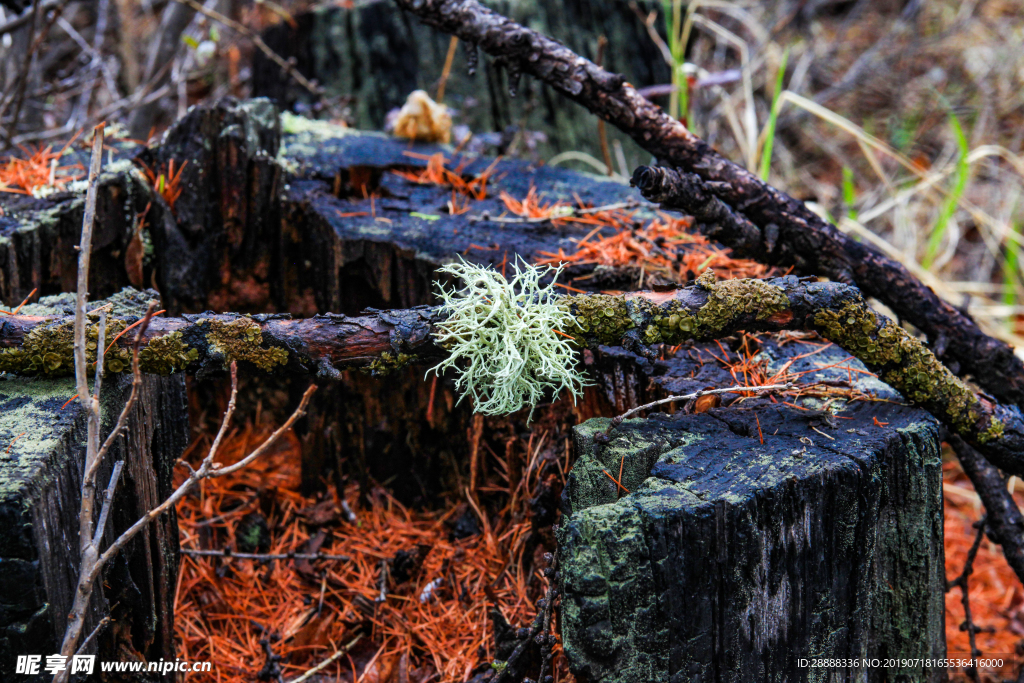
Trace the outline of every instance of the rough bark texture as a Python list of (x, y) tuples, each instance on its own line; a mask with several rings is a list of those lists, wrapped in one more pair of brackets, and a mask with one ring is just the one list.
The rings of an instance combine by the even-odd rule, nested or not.
[[(78, 518), (86, 419), (77, 401), (64, 405), (75, 392), (74, 380), (3, 376), (0, 380), (0, 501), (0, 679), (13, 681), (16, 655), (57, 653), (77, 582)], [(110, 614), (114, 619), (89, 649), (102, 660), (174, 660), (173, 603), (178, 561), (177, 524), (172, 512), (141, 533), (107, 570), (94, 596), (85, 632), (91, 631), (103, 616)], [(126, 436), (116, 441), (98, 477), (105, 487), (115, 461), (126, 461), (106, 537), (108, 543), (171, 492), (172, 466), (189, 440), (183, 376), (170, 377), (147, 376), (127, 423)], [(130, 392), (131, 377), (119, 376), (105, 383), (103, 393), (104, 422), (102, 436), (110, 431)], [(125, 301), (114, 309), (121, 315), (138, 314), (138, 308)], [(52, 676), (43, 675), (23, 680), (46, 681)], [(60, 311), (62, 300), (46, 301)], [(35, 306), (37, 314), (45, 312), (45, 306)]]
[(664, 163), (698, 175), (706, 184), (708, 191), (745, 216), (763, 232), (760, 247), (748, 253), (762, 253), (770, 263), (793, 264), (802, 272), (858, 285), (866, 295), (877, 298), (928, 335), (939, 354), (958, 374), (971, 374), (985, 390), (1004, 401), (1024, 405), (1024, 361), (1014, 356), (1012, 347), (983, 333), (973, 320), (937, 296), (902, 265), (868, 245), (854, 241), (814, 214), (801, 202), (764, 183), (752, 173), (727, 160), (644, 97), (620, 75), (607, 72), (562, 45), (470, 0), (395, 0), (399, 7), (410, 11), (426, 23), (480, 47), (489, 54), (518, 65), (522, 72), (538, 78), (625, 132)]
[(142, 153), (138, 159), (156, 172), (167, 170), (173, 160), (176, 175), (180, 169), (182, 194), (171, 209), (162, 202), (152, 221), (153, 251), (160, 259), (157, 280), (166, 307), (173, 311), (224, 310), (259, 312), (282, 310), (283, 299), (277, 274), (280, 231), (280, 193), (284, 181), (281, 167), (276, 161), (281, 139), (280, 123), (275, 107), (265, 100), (238, 102), (229, 98), (212, 105), (195, 108), (169, 130), (159, 145)]
[[(577, 242), (595, 227), (587, 224), (514, 223), (481, 220), (482, 215), (512, 217), (500, 196), (502, 191), (519, 200), (533, 187), (543, 194), (543, 203), (561, 201), (576, 206), (577, 199), (597, 207), (629, 200), (632, 193), (623, 185), (563, 169), (532, 165), (519, 161), (500, 161), (492, 168), (485, 199), (473, 200), (470, 212), (450, 216), (446, 203), (452, 200), (452, 189), (439, 185), (414, 183), (392, 171), (423, 170), (426, 156), (445, 151), (442, 147), (418, 145), (411, 149), (407, 143), (378, 135), (345, 133), (343, 128), (325, 126), (286, 135), (282, 154), (295, 165), (285, 198), (283, 275), (290, 298), (289, 310), (356, 313), (367, 307), (401, 308), (433, 302), (434, 270), (460, 256), (468, 260), (500, 267), (520, 256), (528, 262), (544, 258), (542, 253), (575, 252)], [(464, 178), (476, 177), (492, 165), (493, 159), (446, 155), (448, 169), (460, 168)], [(654, 216), (649, 207), (636, 212), (636, 221)], [(378, 194), (372, 205), (363, 192)]]
[[(847, 403), (833, 426), (802, 411), (761, 398), (695, 415), (660, 415), (626, 421), (601, 440), (611, 421), (599, 417), (575, 428), (576, 462), (563, 497), (565, 518), (558, 531), (562, 594), (562, 637), (574, 673), (584, 682), (687, 681), (807, 681), (826, 673), (798, 666), (798, 658), (944, 657), (944, 629), (941, 471), (938, 425), (924, 412), (891, 402)], [(945, 671), (917, 666), (827, 672), (835, 681), (945, 680)], [(794, 371), (811, 370), (846, 358), (839, 349), (799, 360), (809, 347), (799, 343), (765, 348), (774, 370), (792, 359)], [(693, 382), (690, 376), (701, 368), (684, 353), (656, 364), (655, 383)], [(867, 377), (854, 385), (882, 400), (895, 398), (890, 389)], [(806, 376), (808, 380), (838, 380), (833, 369)], [(606, 474), (618, 475), (621, 464), (624, 493)]]
[[(387, 2), (374, 2), (347, 9), (331, 5), (295, 16), (295, 26), (283, 23), (266, 31), (264, 38), (282, 56), (295, 58), (298, 70), (324, 87), (328, 101), (339, 103), (334, 112), (343, 112), (350, 124), (362, 129), (383, 130), (388, 112), (402, 105), (410, 92), (420, 88), (435, 96), (450, 39), (396, 11)], [(510, 73), (498, 63), (483, 58), (472, 76), (465, 67), (469, 52), (460, 44), (445, 89), (445, 102), (456, 110), (455, 122), (469, 126), (478, 145), (490, 152), (503, 153), (521, 128), (534, 135), (514, 143), (520, 152), (532, 146), (540, 159), (568, 150), (582, 151), (602, 160), (596, 121), (544, 84), (526, 79), (520, 81), (516, 97), (509, 96)], [(489, 5), (542, 33), (551, 35), (579, 53), (595, 58), (599, 37), (604, 35), (615, 49), (605, 51), (604, 62), (639, 87), (667, 83), (670, 79), (669, 68), (629, 4), (612, 0), (571, 0), (567, 2), (544, 0), (500, 0)], [(317, 105), (306, 90), (297, 87), (262, 54), (254, 56), (254, 95), (272, 98), (283, 108), (299, 111), (316, 111)], [(630, 163), (648, 158), (624, 133), (609, 130), (609, 139), (623, 142)], [(648, 0), (637, 3), (644, 13), (662, 6)]]

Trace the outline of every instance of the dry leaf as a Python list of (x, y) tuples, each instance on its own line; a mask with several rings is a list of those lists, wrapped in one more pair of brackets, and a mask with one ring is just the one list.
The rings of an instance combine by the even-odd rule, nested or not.
[(712, 408), (720, 406), (721, 402), (721, 397), (717, 394), (709, 394), (697, 398), (694, 405), (694, 413), (703, 413)]

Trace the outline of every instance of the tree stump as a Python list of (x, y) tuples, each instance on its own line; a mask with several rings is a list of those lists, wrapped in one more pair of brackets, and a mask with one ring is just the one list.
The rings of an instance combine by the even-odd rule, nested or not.
[[(78, 577), (78, 516), (85, 449), (86, 416), (77, 400), (68, 402), (76, 392), (74, 378), (51, 380), (0, 375), (0, 510), (0, 680), (49, 680), (51, 676), (23, 677), (14, 675), (17, 654), (51, 655), (59, 652)], [(173, 604), (178, 562), (177, 522), (172, 510), (139, 534), (109, 566), (95, 591), (84, 633), (89, 634), (106, 614), (114, 618), (87, 650), (102, 660), (174, 660)], [(116, 461), (125, 461), (106, 535), (107, 544), (171, 492), (173, 466), (189, 439), (184, 380), (180, 374), (167, 377), (145, 376), (137, 402), (131, 410), (124, 435), (115, 441), (98, 476), (101, 497)], [(123, 374), (106, 380), (102, 396), (104, 415), (101, 439), (111, 430), (131, 391), (131, 375)], [(128, 290), (111, 298), (116, 316), (141, 316), (154, 291), (135, 293)], [(74, 308), (74, 294), (50, 297), (22, 309), (29, 315), (50, 315)]]
[[(75, 290), (77, 274), (77, 254), (85, 203), (85, 182), (78, 181), (52, 192), (40, 192), (38, 196), (0, 193), (0, 302), (15, 306), (37, 288), (39, 297)], [(135, 169), (129, 159), (140, 149), (138, 145), (123, 141), (110, 144), (109, 161), (99, 179), (90, 281), (93, 294), (98, 297), (109, 296), (130, 285), (140, 289), (150, 283), (153, 269), (149, 267), (143, 272), (142, 249), (133, 252), (130, 246), (137, 234), (137, 219), (143, 213), (150, 198), (149, 186), (142, 173)], [(61, 165), (88, 167), (88, 155), (76, 149), (60, 160)]]
[[(650, 681), (945, 681), (945, 670), (915, 665), (885, 665), (885, 658), (944, 658), (944, 587), (941, 467), (937, 422), (923, 411), (903, 405), (895, 393), (850, 362), (857, 379), (849, 383), (864, 399), (846, 404), (836, 417), (787, 405), (760, 398), (695, 414), (656, 414), (611, 428), (608, 418), (594, 418), (575, 428), (576, 461), (563, 496), (565, 519), (558, 532), (562, 591), (561, 626), (565, 650), (578, 680), (590, 683)], [(772, 357), (769, 374), (790, 360), (792, 371), (813, 370), (801, 382), (849, 380), (847, 368), (814, 370), (847, 358), (838, 348), (803, 359), (795, 358), (815, 349), (807, 344), (767, 345), (763, 352)], [(661, 364), (655, 383), (698, 386), (691, 354)], [(881, 664), (843, 671), (808, 668), (800, 659), (880, 658)]]

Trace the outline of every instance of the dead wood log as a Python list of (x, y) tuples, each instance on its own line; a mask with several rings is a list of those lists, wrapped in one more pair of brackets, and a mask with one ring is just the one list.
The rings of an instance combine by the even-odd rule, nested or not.
[[(745, 216), (762, 231), (758, 246), (747, 253), (763, 256), (768, 263), (793, 264), (802, 272), (857, 285), (866, 295), (877, 298), (924, 333), (957, 374), (970, 374), (984, 389), (1000, 400), (1024, 406), (1024, 362), (1015, 356), (1010, 346), (985, 334), (974, 321), (923, 285), (906, 267), (868, 245), (854, 241), (813, 213), (801, 202), (763, 182), (747, 170), (727, 160), (642, 95), (620, 75), (609, 73), (556, 41), (523, 26), (481, 5), (477, 0), (395, 0), (398, 5), (443, 32), (452, 34), (551, 86), (625, 132), (664, 163), (699, 175), (708, 191)], [(725, 245), (751, 249), (749, 235), (743, 241)]]
[[(793, 276), (763, 280), (730, 280), (717, 283), (709, 271), (692, 286), (669, 292), (636, 292), (623, 295), (585, 294), (563, 298), (580, 329), (574, 333), (581, 346), (618, 345), (640, 352), (653, 343), (678, 344), (688, 340), (720, 338), (740, 330), (813, 330), (850, 352), (911, 401), (922, 406), (980, 450), (990, 462), (1008, 472), (1024, 475), (1024, 421), (1017, 407), (1000, 404), (974, 391), (942, 365), (922, 342), (866, 305), (857, 289), (840, 283), (805, 282)], [(397, 311), (372, 311), (358, 318), (328, 315), (296, 321), (283, 316), (200, 315), (153, 320), (146, 334), (141, 358), (145, 371), (167, 374), (182, 370), (204, 373), (234, 360), (265, 371), (280, 370), (336, 376), (338, 367), (360, 366), (382, 375), (417, 360), (443, 356), (432, 335), (441, 319), (437, 307), (420, 307)], [(0, 330), (0, 370), (48, 376), (66, 374), (71, 368), (68, 340), (70, 321), (67, 317), (8, 316)], [(122, 347), (107, 356), (107, 371), (124, 372), (127, 343), (121, 338)], [(134, 322), (126, 318), (108, 319), (108, 333), (114, 334)]]

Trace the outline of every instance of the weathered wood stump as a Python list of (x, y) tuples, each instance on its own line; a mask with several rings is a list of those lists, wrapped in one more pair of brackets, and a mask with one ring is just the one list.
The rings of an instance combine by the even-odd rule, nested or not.
[[(78, 576), (78, 517), (87, 419), (77, 400), (66, 404), (75, 393), (74, 378), (51, 380), (0, 375), (0, 652), (0, 680), (49, 680), (50, 676), (28, 677), (14, 675), (16, 656), (27, 654), (51, 655), (59, 651)], [(132, 541), (108, 568), (94, 595), (84, 633), (89, 633), (108, 613), (114, 620), (87, 649), (105, 660), (174, 660), (173, 603), (178, 561), (177, 523), (173, 511), (159, 519)], [(124, 436), (115, 441), (97, 477), (104, 489), (115, 461), (125, 462), (106, 535), (108, 543), (171, 493), (172, 466), (188, 442), (188, 422), (183, 375), (145, 377), (140, 395), (129, 416)], [(131, 391), (131, 376), (119, 375), (108, 380), (103, 389), (103, 438), (112, 428)], [(116, 316), (141, 315), (155, 292), (135, 293), (128, 291), (111, 298)], [(74, 295), (61, 295), (23, 309), (29, 314), (50, 315), (74, 308)]]
[[(945, 671), (918, 666), (862, 667), (846, 670), (807, 668), (799, 660), (850, 658), (934, 658), (945, 656), (941, 467), (937, 424), (928, 414), (901, 404), (897, 395), (872, 377), (851, 382), (867, 399), (848, 403), (835, 418), (761, 398), (696, 414), (657, 415), (627, 421), (604, 436), (611, 420), (596, 417), (575, 428), (576, 461), (563, 496), (565, 519), (558, 534), (561, 569), (563, 643), (575, 675), (585, 682), (866, 681), (945, 681)], [(794, 373), (843, 360), (841, 350), (796, 360), (811, 348), (804, 344), (767, 345), (774, 370), (790, 359)], [(661, 361), (660, 385), (702, 382), (687, 378), (695, 364), (685, 355), (678, 361)], [(846, 368), (807, 375), (801, 381), (849, 379)], [(607, 476), (619, 477), (626, 492)]]

